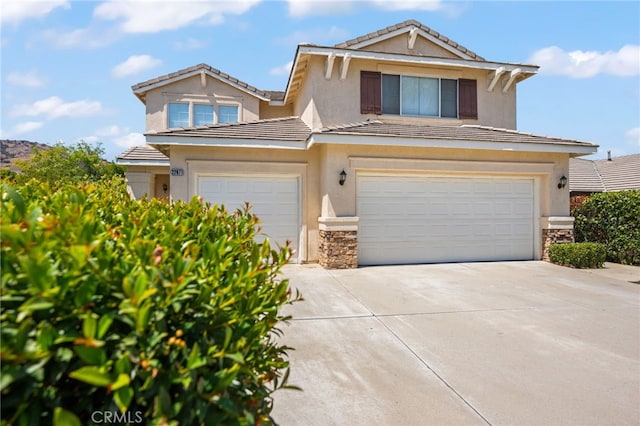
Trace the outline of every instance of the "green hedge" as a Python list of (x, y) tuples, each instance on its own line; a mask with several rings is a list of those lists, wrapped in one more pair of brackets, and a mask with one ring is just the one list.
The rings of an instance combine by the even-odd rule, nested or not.
[(563, 243), (559, 244), (552, 244), (549, 248), (549, 254), (551, 262), (566, 266), (571, 266), (577, 268), (599, 268), (603, 267), (606, 259), (606, 250), (604, 245), (597, 243)]
[(156, 200), (130, 200), (122, 179), (62, 187), (56, 191), (33, 181), (18, 189), (2, 185), (1, 226), (2, 235), (1, 352), (2, 425), (79, 425), (103, 420), (105, 410), (150, 424), (269, 424), (273, 391), (285, 386), (288, 373), (287, 347), (278, 344), (279, 324), (287, 319), (278, 312), (281, 307), (299, 298), (289, 292), (287, 280), (280, 278), (279, 271), (291, 254), (288, 247), (275, 251), (268, 242), (256, 243), (257, 218), (246, 209), (231, 212), (198, 202), (166, 204)]
[(607, 260), (618, 263), (640, 265), (640, 190), (624, 191), (593, 194), (572, 212), (575, 217), (575, 236), (577, 242), (597, 242), (606, 245)]

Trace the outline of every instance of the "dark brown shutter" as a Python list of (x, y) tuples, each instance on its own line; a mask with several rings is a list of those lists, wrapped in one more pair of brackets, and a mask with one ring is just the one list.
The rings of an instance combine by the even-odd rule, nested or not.
[(361, 114), (367, 114), (371, 113), (380, 115), (382, 113), (381, 108), (381, 72), (361, 71)]
[(459, 119), (478, 119), (477, 106), (477, 81), (469, 79), (458, 79), (459, 87)]

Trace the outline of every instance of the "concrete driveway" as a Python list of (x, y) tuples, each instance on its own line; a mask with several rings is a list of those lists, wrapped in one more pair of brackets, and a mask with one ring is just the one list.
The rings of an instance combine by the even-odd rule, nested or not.
[(295, 318), (284, 327), (284, 343), (297, 349), (290, 352), (291, 372), (289, 383), (303, 387), (303, 391), (276, 391), (273, 416), (280, 425), (461, 425), (472, 424), (519, 425), (640, 425), (640, 285), (629, 282), (640, 280), (640, 268), (610, 264), (600, 270), (576, 270), (538, 261), (370, 267), (353, 270), (324, 270), (316, 265), (288, 265), (284, 271), (293, 288), (299, 289), (306, 300), (286, 309)]

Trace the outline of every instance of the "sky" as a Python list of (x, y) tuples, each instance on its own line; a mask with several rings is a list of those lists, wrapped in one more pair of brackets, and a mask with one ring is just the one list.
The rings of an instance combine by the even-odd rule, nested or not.
[(517, 85), (517, 125), (519, 131), (591, 142), (600, 145), (598, 153), (585, 158), (606, 158), (608, 149), (616, 156), (640, 153), (640, 2), (547, 1), (513, 2), (416, 0), (270, 1), (266, 0), (198, 1), (129, 0), (87, 1), (54, 0), (50, 1), (0, 0), (1, 139), (18, 139), (50, 144), (61, 142), (70, 146), (81, 140), (102, 146), (105, 159), (112, 160), (131, 146), (145, 144), (145, 106), (132, 94), (131, 85), (204, 62), (261, 90), (285, 90), (297, 43), (306, 42), (328, 47), (413, 18), (491, 61), (539, 65), (539, 73)]

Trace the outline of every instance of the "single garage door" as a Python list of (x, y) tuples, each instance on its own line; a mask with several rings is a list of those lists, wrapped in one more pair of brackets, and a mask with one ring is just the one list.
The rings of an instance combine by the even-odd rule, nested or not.
[(260, 219), (263, 233), (269, 237), (270, 241), (283, 246), (287, 240), (291, 241), (291, 247), (295, 250), (293, 262), (297, 260), (295, 257), (298, 249), (300, 222), (299, 181), (298, 177), (238, 176), (199, 176), (198, 181), (198, 195), (211, 203), (222, 204), (230, 211), (244, 206), (245, 202), (251, 203), (253, 211)]
[(359, 263), (363, 265), (508, 260), (520, 260), (533, 259), (534, 251), (534, 179), (474, 177), (447, 177), (412, 175), (357, 175), (357, 213), (359, 217), (358, 248)]

